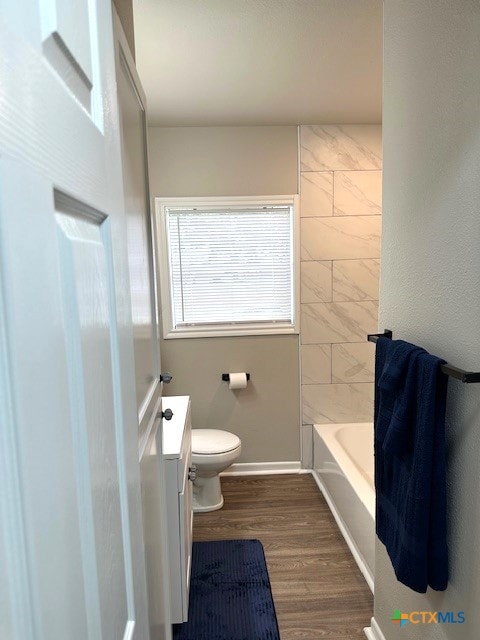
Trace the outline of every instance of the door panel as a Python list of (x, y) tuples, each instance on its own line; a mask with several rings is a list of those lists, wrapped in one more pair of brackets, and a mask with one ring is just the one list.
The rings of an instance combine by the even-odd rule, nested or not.
[(95, 31), (95, 15), (96, 3), (88, 3), (79, 1), (66, 3), (61, 0), (45, 0), (39, 4), (41, 22), (43, 51), (49, 62), (66, 85), (73, 93), (83, 106), (90, 112), (91, 108), (91, 93), (93, 85), (92, 60), (98, 65), (98, 59), (93, 55), (92, 44), (97, 42), (98, 37)]
[[(1, 250), (6, 261), (7, 324), (15, 329), (8, 344), (12, 357), (10, 373), (16, 396), (14, 421), (21, 481), (20, 495), (24, 496), (27, 521), (27, 556), (29, 560), (29, 587), (34, 593), (38, 629), (46, 629), (46, 638), (124, 638), (126, 630), (135, 620), (126, 474), (122, 467), (124, 430), (118, 369), (119, 356), (112, 277), (109, 220), (97, 211), (73, 201), (75, 207), (89, 213), (88, 217), (76, 216), (74, 206), (65, 206), (68, 199), (55, 197), (50, 184), (27, 172), (20, 175), (17, 165), (7, 167), (4, 161), (2, 168), (2, 211), (10, 211), (14, 203), (25, 213), (1, 219), (5, 244)], [(33, 270), (27, 259), (16, 259), (16, 250), (20, 245), (30, 257), (43, 248)], [(41, 323), (32, 325), (35, 309), (41, 312)], [(21, 293), (27, 282), (31, 292), (27, 301)], [(30, 222), (31, 232), (26, 238), (25, 230)], [(36, 213), (34, 223), (29, 219), (32, 211)]]
[[(58, 0), (55, 29), (69, 53), (71, 63), (91, 78), (92, 92), (104, 97), (88, 111), (64, 78), (70, 71), (53, 69), (44, 48), (44, 1), (20, 0), (10, 5), (0, 21), (2, 109), (0, 124), (0, 431), (0, 557), (3, 561), (0, 594), (0, 637), (15, 640), (149, 640), (138, 453), (138, 427), (135, 391), (133, 344), (118, 114), (116, 98), (114, 44), (110, 3)], [(108, 108), (96, 112), (104, 100)], [(88, 21), (82, 11), (89, 6)]]
[[(61, 285), (62, 292), (73, 442), (74, 471), (76, 478), (80, 537), (87, 612), (92, 629), (98, 628), (101, 611), (104, 615), (104, 624), (112, 624), (111, 613), (116, 612), (115, 629), (104, 629), (107, 637), (123, 637), (128, 620), (128, 609), (124, 565), (117, 562), (122, 556), (123, 544), (120, 495), (123, 485), (119, 473), (116, 442), (122, 431), (119, 382), (114, 373), (114, 363), (118, 361), (118, 346), (114, 331), (115, 319), (114, 294), (112, 290), (110, 240), (109, 224), (106, 217), (95, 210), (87, 208), (84, 215), (74, 215), (78, 204), (62, 196), (62, 201), (65, 211), (57, 214)], [(102, 558), (102, 563), (97, 566), (94, 549)], [(130, 548), (130, 540), (126, 539), (126, 549)]]

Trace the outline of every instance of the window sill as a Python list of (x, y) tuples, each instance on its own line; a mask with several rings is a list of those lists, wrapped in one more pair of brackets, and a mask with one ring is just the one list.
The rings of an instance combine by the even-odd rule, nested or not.
[(172, 339), (195, 338), (232, 337), (268, 335), (277, 335), (298, 334), (299, 330), (294, 325), (277, 323), (265, 326), (257, 325), (236, 326), (228, 325), (215, 325), (207, 328), (198, 326), (194, 327), (183, 327), (169, 330), (163, 337), (168, 340)]

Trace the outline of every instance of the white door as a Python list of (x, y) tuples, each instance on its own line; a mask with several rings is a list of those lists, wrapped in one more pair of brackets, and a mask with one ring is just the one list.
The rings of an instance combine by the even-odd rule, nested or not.
[(109, 0), (0, 0), (0, 511), (0, 638), (11, 640), (145, 640), (149, 639), (138, 456), (138, 422), (120, 143), (111, 7)]
[(169, 574), (167, 541), (165, 484), (162, 453), (162, 421), (159, 417), (161, 409), (162, 384), (160, 380), (160, 353), (155, 268), (154, 238), (148, 182), (148, 165), (145, 96), (125, 37), (117, 15), (115, 21), (117, 82), (121, 129), (123, 176), (128, 235), (128, 256), (133, 317), (135, 369), (138, 417), (139, 457), (141, 473), (145, 552), (146, 556), (151, 637), (157, 640), (169, 640), (171, 636), (169, 593), (166, 582)]

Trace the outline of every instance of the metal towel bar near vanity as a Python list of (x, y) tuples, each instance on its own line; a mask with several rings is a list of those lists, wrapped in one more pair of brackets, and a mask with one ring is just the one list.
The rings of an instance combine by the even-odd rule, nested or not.
[[(480, 372), (469, 372), (451, 365), (449, 363), (441, 365), (442, 372), (449, 376), (460, 380), (464, 383), (480, 383)], [(385, 337), (391, 339), (393, 338), (393, 334), (391, 330), (384, 330), (384, 333), (372, 334), (368, 334), (367, 339), (371, 342), (376, 343), (379, 337)]]

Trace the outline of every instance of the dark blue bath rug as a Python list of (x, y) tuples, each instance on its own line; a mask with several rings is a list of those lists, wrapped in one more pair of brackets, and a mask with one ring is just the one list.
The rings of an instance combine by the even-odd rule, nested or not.
[(173, 640), (280, 640), (278, 626), (262, 544), (257, 540), (229, 540), (231, 541), (193, 542), (191, 582), (188, 620), (185, 624), (174, 625)]

